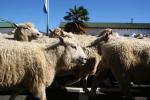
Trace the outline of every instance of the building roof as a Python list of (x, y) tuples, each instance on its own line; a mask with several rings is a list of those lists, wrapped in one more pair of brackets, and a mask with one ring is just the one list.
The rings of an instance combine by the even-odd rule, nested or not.
[[(89, 28), (106, 28), (119, 29), (117, 28), (122, 29), (150, 29), (150, 23), (115, 23), (109, 22), (111, 23), (107, 22), (86, 22), (86, 24), (87, 24)], [(59, 26), (59, 27), (63, 28), (65, 26), (66, 22), (61, 22)]]
[(0, 21), (0, 28), (14, 28), (15, 27), (13, 23), (10, 22)]

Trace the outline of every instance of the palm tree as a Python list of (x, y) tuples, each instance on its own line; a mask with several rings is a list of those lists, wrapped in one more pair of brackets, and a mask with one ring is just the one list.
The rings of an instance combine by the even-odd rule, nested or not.
[(89, 20), (88, 13), (88, 11), (82, 6), (78, 7), (78, 9), (75, 5), (74, 8), (70, 8), (69, 11), (65, 17), (64, 15), (64, 20), (68, 21), (66, 25), (65, 26), (64, 30), (68, 32), (72, 32), (78, 34), (85, 34), (87, 28), (87, 24), (85, 22)]

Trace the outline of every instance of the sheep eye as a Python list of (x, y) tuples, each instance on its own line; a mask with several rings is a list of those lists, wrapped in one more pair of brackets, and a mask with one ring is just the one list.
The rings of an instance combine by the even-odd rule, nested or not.
[(72, 48), (77, 49), (76, 46), (72, 46)]

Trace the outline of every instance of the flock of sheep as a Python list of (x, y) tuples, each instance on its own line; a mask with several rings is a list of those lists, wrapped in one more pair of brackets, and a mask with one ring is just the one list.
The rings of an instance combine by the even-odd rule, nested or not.
[[(44, 36), (39, 32), (35, 29), (33, 25), (28, 23), (29, 24), (16, 25), (16, 29), (13, 34), (14, 37), (10, 38), (4, 37), (0, 39), (0, 87), (3, 90), (7, 90), (12, 89), (14, 90), (13, 94), (10, 98), (10, 100), (14, 100), (19, 93), (24, 90), (30, 91), (33, 95), (41, 100), (46, 100), (46, 88), (51, 85), (54, 80), (56, 76), (65, 76), (67, 72), (72, 74), (76, 77), (71, 80), (67, 80), (66, 84), (70, 85), (75, 83), (83, 79), (83, 90), (89, 95), (89, 99), (93, 99), (96, 93), (96, 90), (99, 85), (99, 83), (104, 81), (110, 77), (108, 73), (111, 72), (118, 84), (122, 92), (129, 100), (133, 100), (133, 96), (130, 92), (131, 82), (138, 84), (150, 84), (150, 78), (148, 77), (150, 74), (150, 44), (149, 39), (135, 39), (137, 38), (119, 36), (119, 34), (115, 32), (111, 29), (106, 29), (101, 32), (99, 36), (81, 35), (74, 34), (66, 32), (59, 28), (55, 29), (51, 32), (49, 36)], [(94, 75), (94, 79), (92, 85), (90, 92), (87, 88), (87, 79), (89, 75)]]

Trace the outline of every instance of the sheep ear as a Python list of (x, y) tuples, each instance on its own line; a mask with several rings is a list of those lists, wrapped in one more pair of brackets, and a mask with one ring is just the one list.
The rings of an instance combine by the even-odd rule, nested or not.
[(106, 34), (102, 37), (104, 37), (104, 41), (107, 42), (109, 38), (109, 34)]
[(63, 30), (59, 31), (61, 32), (61, 36), (66, 37), (66, 35), (64, 31)]
[(15, 23), (13, 23), (16, 28), (20, 27)]
[(60, 43), (61, 45), (65, 44), (64, 40), (62, 36), (59, 36)]
[(105, 34), (105, 36), (103, 37), (108, 38), (109, 34)]
[(50, 28), (49, 31), (51, 34), (53, 32)]
[(104, 35), (100, 37), (93, 42), (91, 43), (92, 44), (86, 47), (92, 47), (97, 45), (101, 42), (103, 41), (107, 42), (109, 38), (109, 35), (108, 34), (104, 34)]

